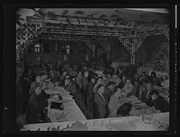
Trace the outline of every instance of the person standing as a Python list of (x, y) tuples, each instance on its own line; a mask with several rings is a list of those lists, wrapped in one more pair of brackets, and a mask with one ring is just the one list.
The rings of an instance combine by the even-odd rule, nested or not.
[(87, 92), (88, 82), (89, 84), (88, 80), (89, 72), (88, 71), (84, 71), (84, 75), (82, 77), (82, 82), (81, 80), (82, 86), (82, 92), (84, 100), (84, 103), (87, 107), (87, 103), (86, 105), (87, 102), (86, 103), (87, 100), (87, 96), (88, 92), (87, 94), (88, 90)]
[(117, 110), (120, 105), (120, 101), (121, 93), (122, 91), (120, 87), (116, 87), (115, 92), (115, 94), (111, 96), (108, 104), (109, 112), (110, 112), (109, 117), (116, 117), (117, 115)]
[(107, 116), (107, 111), (108, 107), (107, 109), (108, 101), (105, 99), (104, 94), (105, 88), (103, 84), (101, 84), (97, 86), (97, 92), (95, 92), (94, 99), (95, 116), (96, 119), (96, 117), (99, 118), (106, 118)]
[(87, 106), (87, 112), (89, 112), (91, 118), (93, 118), (93, 103), (94, 99), (93, 101), (94, 97), (94, 94), (93, 89), (95, 85), (95, 79), (96, 81), (95, 77), (91, 77), (90, 80), (89, 85), (88, 83), (87, 92), (88, 90), (87, 95), (87, 104), (86, 102)]
[(104, 96), (107, 101), (109, 101), (109, 98), (112, 97), (110, 96), (114, 94), (114, 90), (115, 84), (113, 81), (109, 81), (111, 82), (108, 82), (107, 87), (105, 87), (105, 89)]

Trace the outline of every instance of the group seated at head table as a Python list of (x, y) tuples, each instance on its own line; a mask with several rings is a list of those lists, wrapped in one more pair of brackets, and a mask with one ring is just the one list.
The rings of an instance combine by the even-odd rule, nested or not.
[(122, 100), (129, 97), (133, 95), (143, 102), (148, 106), (153, 107), (157, 110), (161, 112), (167, 112), (169, 108), (168, 97), (164, 99), (157, 91), (153, 89), (153, 85), (161, 86), (161, 81), (157, 77), (154, 71), (149, 77), (145, 72), (140, 75), (135, 74), (131, 74), (125, 69), (114, 69), (110, 68), (111, 71), (107, 71), (106, 67), (101, 75), (97, 75), (94, 70), (94, 68), (87, 68), (87, 66), (81, 65), (72, 65), (67, 64), (63, 66), (58, 63), (58, 64), (54, 66), (49, 62), (47, 63), (42, 63), (36, 68), (31, 66), (27, 67), (24, 72), (19, 81), (22, 86), (22, 91), (16, 91), (19, 92), (23, 92), (24, 96), (26, 96), (26, 101), (22, 104), (26, 106), (24, 110), (26, 117), (26, 122), (29, 123), (50, 122), (50, 120), (47, 116), (47, 99), (50, 97), (44, 91), (47, 87), (58, 86), (62, 87), (71, 94), (79, 107), (87, 119), (127, 116), (131, 115), (132, 104), (127, 102), (123, 102)]

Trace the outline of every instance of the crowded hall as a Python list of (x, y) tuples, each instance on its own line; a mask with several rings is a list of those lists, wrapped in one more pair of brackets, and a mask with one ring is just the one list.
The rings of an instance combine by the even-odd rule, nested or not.
[(16, 22), (16, 125), (17, 131), (23, 132), (26, 131), (168, 131), (169, 127), (169, 115), (170, 111), (169, 100), (169, 56), (170, 34), (169, 11), (165, 8), (19, 8), (16, 13), (17, 17)]

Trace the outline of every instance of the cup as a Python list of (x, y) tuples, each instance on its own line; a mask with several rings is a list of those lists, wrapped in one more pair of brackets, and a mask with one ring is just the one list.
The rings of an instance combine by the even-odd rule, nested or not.
[(153, 116), (153, 114), (149, 112), (151, 111), (149, 109), (143, 113), (142, 116), (142, 121), (146, 124), (152, 124)]

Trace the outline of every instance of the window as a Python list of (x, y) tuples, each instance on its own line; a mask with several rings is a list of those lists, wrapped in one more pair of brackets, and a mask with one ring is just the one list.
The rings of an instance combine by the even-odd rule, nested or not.
[(40, 44), (36, 44), (35, 46), (34, 44), (34, 51), (36, 52), (40, 52), (40, 47), (41, 49)]

